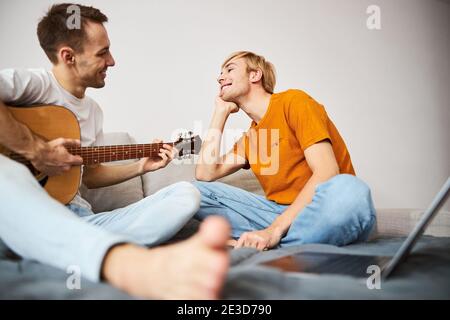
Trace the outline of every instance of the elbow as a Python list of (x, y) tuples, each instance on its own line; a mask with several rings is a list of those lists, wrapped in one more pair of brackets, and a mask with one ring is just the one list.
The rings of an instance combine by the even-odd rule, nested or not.
[(340, 174), (340, 171), (338, 166), (332, 166), (334, 167), (329, 167), (325, 169), (325, 168), (321, 170), (318, 170), (315, 172), (312, 173), (320, 179), (318, 180), (325, 181), (326, 181)]
[(335, 167), (331, 168), (329, 173), (330, 177), (331, 178), (335, 176), (340, 174), (340, 170), (338, 166), (336, 165)]
[(195, 179), (199, 181), (210, 182), (214, 181), (214, 177), (211, 175), (202, 171), (197, 168), (195, 172)]

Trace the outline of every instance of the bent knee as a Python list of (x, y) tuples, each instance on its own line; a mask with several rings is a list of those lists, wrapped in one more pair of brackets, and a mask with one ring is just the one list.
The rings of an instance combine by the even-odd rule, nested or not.
[(191, 184), (202, 194), (209, 194), (215, 190), (215, 186), (219, 183), (217, 182), (209, 182), (196, 180), (191, 182)]
[(181, 197), (186, 200), (186, 207), (187, 211), (191, 212), (195, 212), (199, 209), (200, 205), (201, 195), (198, 189), (190, 183), (185, 181), (174, 183), (173, 188), (173, 194), (178, 197)]
[(341, 174), (328, 181), (329, 186), (327, 187), (326, 194), (326, 201), (334, 215), (345, 220), (346, 219), (357, 219), (360, 221), (367, 221), (372, 220), (375, 213), (370, 189), (366, 183), (355, 176), (347, 174)]
[(356, 176), (348, 174), (339, 174), (328, 181), (332, 184), (333, 188), (334, 187), (341, 190), (345, 190), (351, 192), (365, 193), (369, 193), (371, 191), (370, 190), (367, 184)]

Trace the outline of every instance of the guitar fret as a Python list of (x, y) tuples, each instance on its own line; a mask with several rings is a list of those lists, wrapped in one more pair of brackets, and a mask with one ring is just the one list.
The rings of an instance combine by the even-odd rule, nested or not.
[[(69, 152), (75, 155), (80, 155), (83, 159), (84, 164), (98, 164), (106, 162), (118, 161), (132, 159), (140, 159), (145, 157), (156, 158), (158, 157), (159, 149), (162, 148), (163, 143), (153, 143), (151, 144), (135, 144), (123, 145), (101, 146), (68, 148)], [(176, 143), (165, 143), (174, 147)]]

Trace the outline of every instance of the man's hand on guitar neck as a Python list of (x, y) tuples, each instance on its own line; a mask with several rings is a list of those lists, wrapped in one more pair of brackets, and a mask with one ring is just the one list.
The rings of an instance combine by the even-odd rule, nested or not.
[(80, 147), (80, 140), (59, 138), (48, 142), (40, 140), (35, 143), (33, 150), (28, 156), (29, 159), (35, 168), (41, 172), (51, 176), (61, 174), (69, 170), (73, 166), (80, 165), (84, 162), (81, 157), (70, 154), (65, 147)]
[[(139, 171), (141, 175), (151, 171), (155, 171), (162, 168), (166, 167), (173, 159), (178, 152), (177, 149), (167, 144), (163, 144), (161, 149), (159, 151), (158, 155), (160, 159), (144, 158), (139, 161), (140, 167)], [(155, 139), (152, 143), (161, 143), (163, 140)]]

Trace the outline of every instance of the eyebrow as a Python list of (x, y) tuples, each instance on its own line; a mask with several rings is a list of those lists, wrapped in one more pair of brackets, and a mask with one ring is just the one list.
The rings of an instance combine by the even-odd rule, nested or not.
[(110, 46), (107, 46), (103, 48), (98, 51), (97, 50), (97, 54), (103, 51), (108, 50), (109, 50)]
[(232, 65), (237, 66), (234, 62), (230, 62), (223, 67), (226, 68)]

